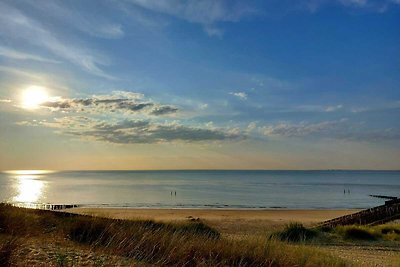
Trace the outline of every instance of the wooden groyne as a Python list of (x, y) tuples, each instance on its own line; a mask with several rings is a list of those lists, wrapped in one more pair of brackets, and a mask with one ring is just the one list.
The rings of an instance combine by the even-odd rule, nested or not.
[(75, 208), (79, 206), (75, 204), (57, 204), (39, 203), (12, 203), (11, 205), (16, 207), (29, 208), (37, 209), (50, 210), (60, 210), (74, 208)]
[(359, 225), (376, 225), (381, 224), (398, 219), (400, 219), (400, 198), (395, 200), (388, 201), (383, 205), (379, 206), (368, 209), (352, 214), (339, 217), (334, 219), (328, 220), (323, 222), (318, 225), (320, 227), (333, 227), (341, 225), (350, 225), (354, 224)]

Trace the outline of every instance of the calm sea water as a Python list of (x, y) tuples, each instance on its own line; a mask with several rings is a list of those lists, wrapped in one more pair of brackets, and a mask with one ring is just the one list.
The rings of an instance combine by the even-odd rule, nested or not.
[(76, 204), (92, 206), (170, 208), (291, 208), (297, 209), (306, 208), (323, 208), (327, 209), (346, 208), (365, 208), (383, 204), (383, 200), (370, 197), (369, 194), (400, 196), (400, 171), (95, 171), (43, 172), (14, 172), (0, 173), (0, 200), (15, 203), (39, 203)]

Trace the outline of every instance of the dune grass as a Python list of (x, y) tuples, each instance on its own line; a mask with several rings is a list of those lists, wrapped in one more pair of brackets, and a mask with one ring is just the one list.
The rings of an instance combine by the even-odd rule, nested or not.
[(327, 227), (321, 228), (306, 228), (300, 223), (291, 223), (284, 226), (283, 230), (276, 231), (269, 235), (269, 239), (275, 239), (288, 242), (314, 244), (334, 244), (338, 241), (357, 242), (372, 242), (377, 241), (381, 242), (386, 242), (386, 244), (399, 244), (396, 242), (400, 241), (400, 224), (388, 224), (373, 226), (350, 225), (344, 226), (339, 226), (332, 228)]
[(19, 245), (16, 239), (12, 238), (7, 238), (9, 239), (1, 240), (0, 241), (0, 266), (7, 266), (11, 265), (11, 259), (13, 252), (17, 249)]
[(282, 241), (295, 242), (303, 242), (308, 241), (312, 239), (318, 235), (318, 233), (316, 230), (305, 228), (301, 223), (295, 223), (297, 222), (286, 224), (283, 230), (275, 232), (276, 233), (271, 234), (270, 238), (274, 238), (278, 239)]
[[(138, 262), (159, 266), (348, 266), (348, 263), (313, 248), (302, 245), (293, 245), (273, 239), (269, 241), (266, 236), (255, 239), (231, 240), (225, 239), (214, 229), (199, 221), (180, 223), (162, 223), (146, 220), (129, 221), (92, 217), (59, 212), (18, 208), (0, 204), (0, 260), (6, 263), (1, 266), (6, 266), (17, 259), (11, 256), (17, 248), (18, 240), (28, 237), (39, 240), (53, 238), (60, 240), (68, 240), (76, 245), (76, 249), (88, 248), (92, 250), (99, 250), (109, 255), (115, 255)], [(60, 253), (56, 255), (57, 266), (64, 266), (67, 261), (66, 254)]]
[(342, 236), (346, 239), (365, 240), (369, 241), (376, 240), (376, 235), (373, 234), (370, 229), (362, 228), (364, 227), (352, 226), (345, 226), (347, 227), (342, 227), (338, 229), (339, 232), (343, 231)]
[(400, 241), (400, 224), (382, 224), (384, 225), (370, 226), (351, 225), (345, 226), (340, 226), (330, 229), (322, 229), (322, 231), (328, 232), (341, 238), (345, 240), (351, 240), (358, 241), (356, 240), (365, 241)]

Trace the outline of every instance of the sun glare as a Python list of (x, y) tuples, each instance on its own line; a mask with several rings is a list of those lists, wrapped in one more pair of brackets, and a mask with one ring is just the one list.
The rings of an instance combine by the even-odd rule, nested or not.
[(49, 170), (7, 170), (9, 171), (4, 171), (5, 173), (17, 175), (40, 175), (52, 173), (55, 171)]
[(13, 201), (17, 202), (28, 203), (34, 203), (38, 201), (42, 195), (45, 184), (45, 182), (40, 179), (40, 176), (34, 175), (18, 175), (16, 176), (17, 180), (17, 184), (18, 194), (13, 199)]
[(14, 185), (16, 189), (15, 195), (11, 200), (20, 204), (23, 204), (22, 207), (24, 207), (24, 204), (34, 203), (39, 201), (44, 198), (43, 195), (45, 190), (47, 186), (46, 175), (55, 172), (50, 170), (10, 170), (6, 171), (3, 171), (3, 173), (11, 174), (15, 179)]
[(49, 97), (46, 91), (46, 88), (38, 86), (30, 86), (23, 91), (22, 96), (22, 107), (26, 109), (35, 109), (39, 107), (42, 103), (46, 102), (49, 98)]

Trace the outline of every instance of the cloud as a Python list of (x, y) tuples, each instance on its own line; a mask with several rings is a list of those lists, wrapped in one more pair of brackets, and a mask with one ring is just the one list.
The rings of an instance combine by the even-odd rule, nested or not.
[(400, 140), (400, 129), (393, 128), (379, 129), (363, 129), (358, 123), (352, 124), (346, 119), (340, 119), (342, 120), (326, 121), (315, 123), (310, 123), (304, 122), (295, 124), (287, 123), (279, 123), (279, 124), (262, 127), (261, 130), (265, 136), (276, 136), (292, 138), (305, 138), (309, 137), (316, 138), (326, 138), (353, 141), (375, 142), (395, 140)]
[(150, 114), (160, 116), (158, 115), (163, 115), (168, 114), (175, 113), (179, 110), (177, 108), (170, 106), (158, 106), (160, 107), (155, 107), (150, 113)]
[(342, 110), (343, 110), (344, 106), (341, 104), (337, 104), (339, 105), (302, 105), (291, 107), (283, 107), (280, 109), (284, 112), (323, 112), (321, 113), (330, 112), (336, 112)]
[(325, 109), (326, 112), (332, 112), (337, 111), (343, 108), (343, 105), (338, 105), (334, 106), (327, 106)]
[(257, 124), (256, 122), (253, 122), (249, 123), (246, 130), (249, 132), (251, 132), (257, 129)]
[(350, 111), (353, 113), (361, 113), (374, 112), (391, 111), (400, 110), (400, 101), (395, 101), (393, 102), (389, 102), (384, 104), (372, 106), (373, 105), (367, 106), (360, 106), (351, 108)]
[(146, 0), (130, 0), (128, 1), (142, 8), (158, 13), (175, 17), (192, 23), (196, 23), (202, 25), (205, 32), (211, 36), (222, 36), (223, 31), (214, 25), (220, 22), (234, 22), (238, 21), (242, 18), (256, 13), (256, 9), (242, 1), (212, 0), (204, 0), (200, 1), (192, 0), (187, 1), (183, 0), (160, 0), (156, 1)]
[(216, 129), (207, 129), (181, 125), (176, 122), (163, 124), (151, 122), (147, 120), (128, 120), (113, 122), (101, 121), (86, 117), (65, 117), (49, 122), (45, 121), (35, 122), (23, 121), (18, 123), (18, 125), (27, 126), (42, 126), (55, 129), (59, 133), (79, 137), (85, 139), (105, 142), (119, 144), (147, 144), (177, 142), (185, 142), (189, 143), (194, 142), (214, 141), (237, 140), (244, 139), (246, 136), (237, 133)]
[(205, 29), (204, 30), (209, 36), (213, 37), (217, 37), (222, 38), (222, 37), (224, 33), (225, 32), (221, 29), (211, 26), (207, 26), (203, 28)]
[(106, 63), (101, 55), (96, 55), (89, 51), (70, 42), (66, 43), (60, 40), (56, 37), (55, 33), (48, 30), (39, 22), (25, 15), (17, 9), (0, 2), (0, 11), (2, 15), (0, 18), (0, 30), (3, 34), (7, 34), (10, 38), (22, 40), (28, 43), (32, 44), (41, 48), (45, 48), (52, 53), (80, 67), (91, 74), (109, 79), (115, 79), (114, 77), (105, 73), (99, 66), (102, 65), (106, 65)]
[(230, 92), (229, 94), (239, 98), (239, 99), (243, 100), (247, 100), (248, 95), (244, 92)]
[(395, 5), (400, 4), (400, 0), (307, 0), (303, 2), (310, 11), (315, 12), (322, 7), (332, 4), (340, 5), (346, 7), (352, 8), (363, 9), (372, 11), (377, 12), (385, 12), (391, 5)]
[(92, 36), (109, 39), (116, 39), (124, 37), (124, 32), (121, 25), (116, 23), (112, 23), (105, 19), (98, 16), (94, 16), (93, 13), (88, 13), (82, 14), (79, 9), (72, 9), (67, 7), (66, 2), (62, 4), (64, 2), (46, 1), (39, 4), (39, 5), (35, 2), (28, 2), (27, 3), (31, 4), (32, 7), (40, 10), (46, 13), (46, 16), (51, 16), (82, 32), (86, 33)]
[(365, 6), (368, 2), (368, 0), (339, 0), (340, 3), (344, 5), (352, 5), (361, 7)]
[(11, 103), (12, 101), (13, 100), (7, 99), (0, 99), (0, 103)]
[(35, 55), (18, 51), (14, 49), (2, 46), (0, 46), (0, 56), (6, 57), (11, 59), (24, 60), (30, 60), (42, 62), (53, 63), (61, 63), (58, 61), (54, 60)]
[(158, 103), (152, 102), (149, 100), (143, 100), (143, 94), (133, 92), (121, 91), (115, 91), (110, 95), (97, 95), (87, 98), (56, 98), (41, 104), (41, 108), (47, 108), (54, 111), (75, 112), (82, 112), (102, 114), (104, 113), (115, 112), (132, 113), (145, 112), (151, 115), (159, 116), (177, 113), (179, 109), (173, 106), (167, 105), (162, 105)]
[(9, 74), (10, 75), (14, 75), (16, 76), (28, 78), (32, 80), (43, 80), (43, 76), (40, 75), (36, 73), (24, 70), (19, 69), (21, 68), (16, 68), (4, 66), (0, 65), (0, 72), (5, 72)]
[(114, 39), (121, 38), (124, 36), (124, 33), (120, 24), (115, 24), (111, 25), (104, 25), (100, 28), (97, 28), (97, 31), (90, 31), (90, 34), (92, 34), (96, 36), (100, 36), (104, 38)]
[(274, 135), (278, 136), (289, 137), (301, 137), (313, 135), (325, 135), (329, 133), (347, 120), (341, 120), (339, 121), (326, 121), (318, 123), (304, 123), (306, 122), (296, 124), (282, 123), (270, 126), (264, 127), (264, 134), (270, 136), (274, 136)]
[(208, 108), (209, 106), (209, 104), (205, 103), (201, 103), (203, 104), (198, 104), (198, 108), (201, 110), (204, 110)]

